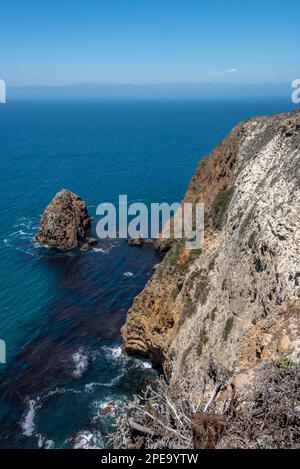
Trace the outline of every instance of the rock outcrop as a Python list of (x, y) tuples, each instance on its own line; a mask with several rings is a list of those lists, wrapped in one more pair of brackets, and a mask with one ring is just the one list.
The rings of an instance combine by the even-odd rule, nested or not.
[(40, 229), (35, 238), (40, 245), (52, 247), (63, 250), (76, 248), (80, 242), (84, 240), (90, 225), (90, 220), (85, 202), (77, 195), (68, 190), (64, 189), (57, 193), (45, 210), (41, 218)]
[(153, 245), (154, 243), (155, 242), (151, 239), (147, 238), (146, 239), (141, 237), (135, 238), (131, 238), (127, 241), (130, 246), (139, 247), (141, 247), (145, 245)]
[[(197, 401), (211, 395), (218, 375), (231, 376), (231, 383), (237, 390), (250, 382), (258, 369), (268, 360), (300, 363), (300, 111), (250, 119), (236, 126), (226, 139), (207, 157), (202, 159), (190, 183), (184, 200), (191, 202), (201, 201), (205, 203), (206, 221), (205, 239), (201, 250), (187, 251), (183, 241), (177, 241), (167, 254), (142, 292), (135, 298), (122, 331), (125, 352), (150, 357), (157, 366), (162, 366), (170, 383), (183, 379)], [(227, 396), (224, 390), (223, 402)]]

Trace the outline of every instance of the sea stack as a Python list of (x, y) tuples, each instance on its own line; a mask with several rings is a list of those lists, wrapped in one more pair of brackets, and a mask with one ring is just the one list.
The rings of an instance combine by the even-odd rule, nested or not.
[(39, 231), (35, 237), (36, 241), (41, 245), (55, 248), (65, 250), (76, 248), (80, 242), (83, 242), (85, 238), (90, 225), (90, 219), (86, 204), (77, 194), (65, 189), (61, 189), (55, 196), (45, 210), (41, 218), (40, 227)]

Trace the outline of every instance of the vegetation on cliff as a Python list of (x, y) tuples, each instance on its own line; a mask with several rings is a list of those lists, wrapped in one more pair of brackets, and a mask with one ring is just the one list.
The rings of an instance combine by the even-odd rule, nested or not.
[[(209, 402), (216, 389), (216, 383), (220, 386), (211, 403), (211, 412), (222, 417), (219, 429), (225, 428), (223, 408), (230, 402), (232, 389), (236, 395), (247, 394), (249, 386), (267, 392), (262, 386), (260, 370), (276, 363), (285, 377), (294, 373), (293, 379), (298, 380), (300, 357), (299, 323), (300, 303), (300, 214), (300, 111), (266, 117), (254, 118), (240, 123), (209, 156), (201, 160), (189, 186), (184, 201), (203, 201), (206, 213), (204, 242), (201, 250), (195, 253), (188, 252), (182, 241), (175, 243), (129, 311), (123, 330), (124, 350), (129, 353), (146, 355), (162, 368), (170, 390), (184, 380), (186, 393), (183, 398), (191, 400), (193, 409), (200, 402)], [(268, 423), (261, 443), (254, 437), (261, 421), (251, 414), (255, 431), (247, 437), (249, 447), (279, 447), (279, 430), (273, 426), (274, 440), (270, 439), (272, 425)], [(283, 447), (296, 444), (296, 436), (299, 431), (299, 419), (295, 418), (282, 435)], [(235, 438), (246, 421), (240, 406), (241, 413), (235, 431)], [(242, 443), (229, 438), (227, 431), (226, 444), (231, 447)], [(272, 411), (266, 407), (264, 417), (268, 421)], [(291, 390), (286, 401), (296, 398)], [(282, 410), (278, 406), (278, 420)], [(250, 401), (243, 403), (245, 409)]]
[(132, 402), (128, 403), (127, 412), (119, 416), (116, 425), (118, 429), (110, 439), (115, 448), (146, 448), (150, 449), (181, 448), (213, 449), (217, 448), (262, 449), (277, 449), (300, 448), (300, 369), (299, 365), (285, 366), (278, 364), (267, 364), (259, 371), (256, 385), (249, 388), (246, 393), (237, 393), (233, 387), (230, 395), (219, 412), (214, 411), (215, 402), (230, 376), (226, 374), (220, 377), (214, 375), (213, 365), (210, 371), (212, 377), (216, 378), (214, 390), (208, 400), (195, 403), (193, 394), (182, 380), (168, 386), (163, 379), (154, 388), (148, 387), (142, 396), (136, 396)]

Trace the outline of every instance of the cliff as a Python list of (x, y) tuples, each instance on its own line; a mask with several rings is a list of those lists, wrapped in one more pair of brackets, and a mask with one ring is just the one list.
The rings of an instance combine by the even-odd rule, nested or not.
[[(272, 360), (281, 363), (300, 362), (299, 316), (300, 304), (300, 111), (249, 119), (236, 126), (226, 139), (207, 157), (202, 159), (190, 183), (184, 201), (204, 201), (206, 217), (205, 239), (201, 250), (187, 251), (182, 241), (177, 241), (167, 254), (142, 292), (134, 301), (122, 331), (125, 352), (150, 357), (157, 366), (161, 366), (170, 384), (183, 380), (197, 402), (210, 396), (218, 375), (230, 376), (230, 384), (238, 389), (251, 382), (265, 363)], [(218, 398), (223, 404), (228, 394), (228, 389), (224, 389)]]

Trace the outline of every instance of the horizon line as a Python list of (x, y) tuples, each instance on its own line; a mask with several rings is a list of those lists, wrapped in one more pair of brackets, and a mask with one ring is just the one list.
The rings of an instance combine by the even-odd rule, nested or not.
[(6, 83), (7, 88), (28, 88), (33, 87), (37, 88), (48, 87), (55, 88), (64, 87), (87, 86), (110, 86), (121, 87), (125, 86), (132, 87), (147, 87), (170, 86), (199, 86), (203, 85), (218, 86), (287, 86), (291, 86), (291, 82), (287, 81), (283, 82), (220, 82), (202, 81), (197, 82), (162, 82), (148, 83), (116, 82), (82, 82), (59, 84), (25, 84), (19, 85)]

